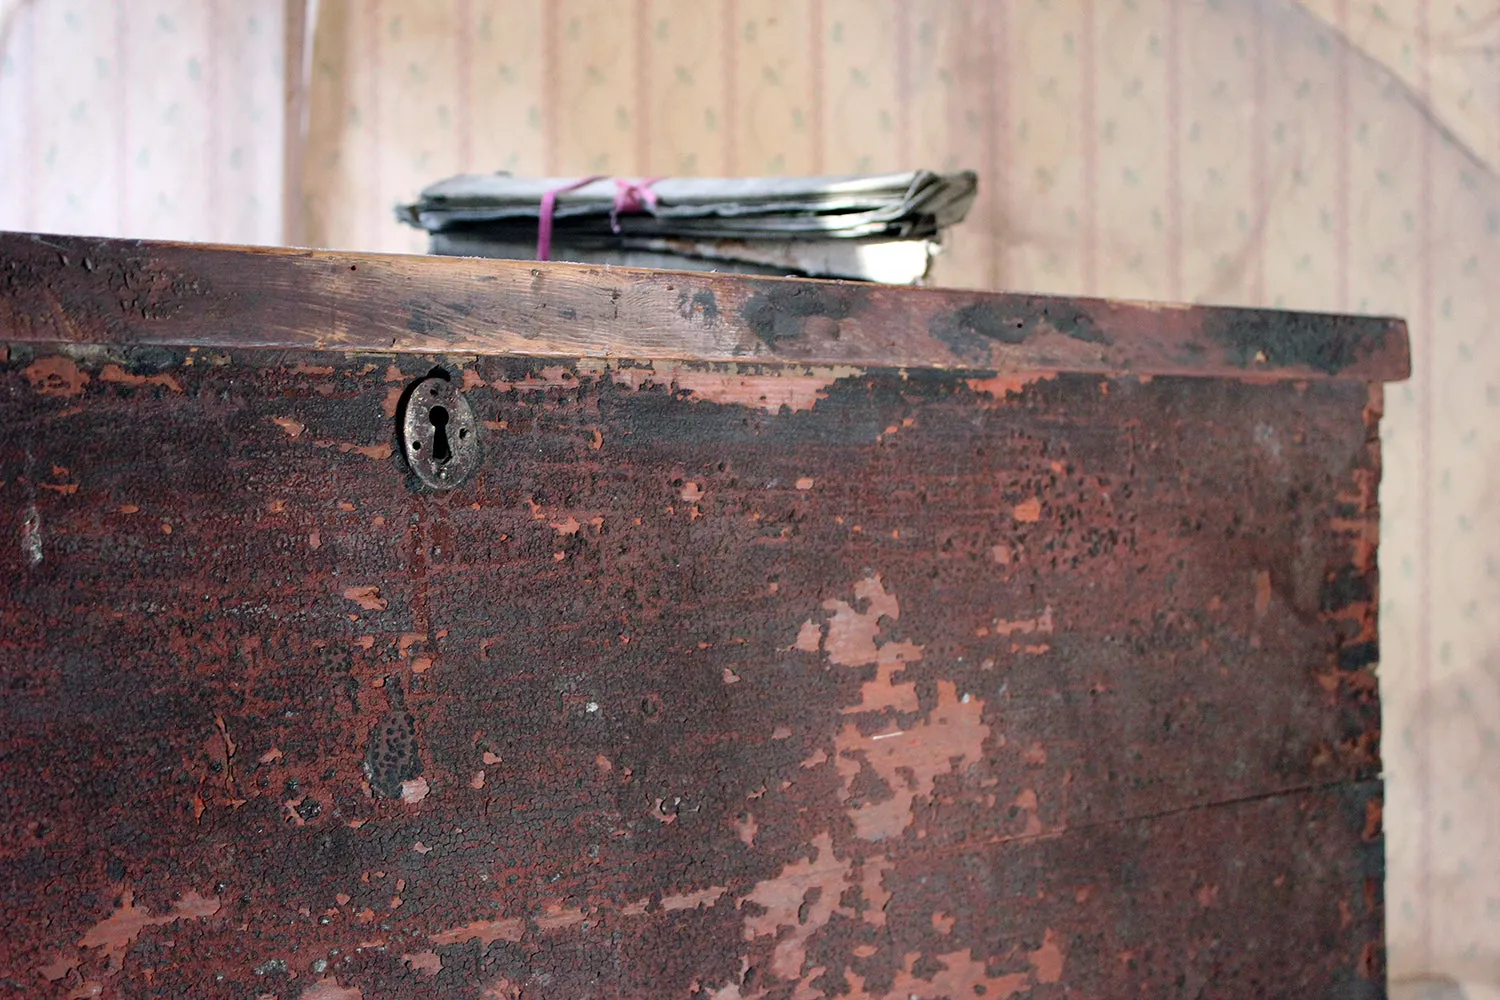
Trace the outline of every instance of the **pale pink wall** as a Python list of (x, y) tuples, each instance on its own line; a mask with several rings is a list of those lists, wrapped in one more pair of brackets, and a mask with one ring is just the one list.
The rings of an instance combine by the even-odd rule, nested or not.
[(0, 228), (183, 239), (271, 243), (279, 242), (283, 152), (283, 3), (271, 0), (0, 0)]
[(981, 170), (984, 195), (938, 274), (949, 284), (1394, 313), (1411, 318), (1417, 376), (1387, 392), (1382, 562), (1390, 967), (1398, 977), (1429, 968), (1500, 981), (1500, 456), (1500, 57), (1500, 1), (1440, 5), (1430, 0), (1050, 0), (322, 0), (311, 61), (307, 144), (283, 148), (282, 4), (277, 0), (0, 0), (0, 227), (268, 242), (281, 238), (283, 155), (301, 157), (288, 217), (314, 244), (420, 250), (422, 237), (392, 222), (390, 207), (430, 180), (461, 169), (561, 173), (840, 172), (965, 165)]

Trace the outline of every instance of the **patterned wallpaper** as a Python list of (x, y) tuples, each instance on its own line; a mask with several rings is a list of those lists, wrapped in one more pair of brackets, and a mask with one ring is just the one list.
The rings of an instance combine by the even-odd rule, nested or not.
[[(1428, 969), (1500, 981), (1500, 511), (1500, 361), (1491, 334), (1500, 319), (1500, 5), (1416, 0), (527, 0), (320, 0), (307, 83), (310, 128), (286, 149), (300, 165), (288, 216), (310, 244), (420, 251), (423, 237), (394, 223), (390, 207), (429, 181), (460, 170), (566, 174), (812, 173), (971, 165), (982, 173), (982, 199), (941, 260), (937, 280), (954, 285), (1396, 313), (1411, 319), (1417, 375), (1387, 392), (1381, 559), (1390, 969), (1398, 979)], [(14, 0), (0, 9), (0, 226), (270, 242), (279, 238), (283, 152), (281, 3), (268, 0)]]
[(282, 2), (273, 0), (0, 0), (0, 228), (275, 244), (280, 238), (283, 147)]

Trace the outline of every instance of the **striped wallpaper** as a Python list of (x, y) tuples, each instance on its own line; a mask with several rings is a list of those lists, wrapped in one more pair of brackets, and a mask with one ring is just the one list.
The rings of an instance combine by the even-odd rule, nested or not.
[[(139, 235), (421, 250), (424, 238), (395, 224), (390, 207), (432, 180), (459, 170), (683, 175), (842, 172), (969, 165), (982, 173), (982, 198), (941, 261), (937, 279), (955, 285), (1397, 313), (1412, 320), (1416, 377), (1387, 391), (1382, 556), (1390, 965), (1397, 978), (1429, 968), (1500, 981), (1500, 464), (1500, 359), (1492, 336), (1500, 315), (1500, 1), (1232, 0), (318, 0), (304, 82), (285, 46), (283, 0), (0, 0), (0, 226)], [(307, 131), (283, 113), (282, 89), (289, 78), (307, 102)]]

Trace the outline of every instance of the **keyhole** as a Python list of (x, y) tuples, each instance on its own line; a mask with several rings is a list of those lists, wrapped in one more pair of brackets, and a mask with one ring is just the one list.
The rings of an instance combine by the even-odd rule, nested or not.
[(448, 462), (452, 455), (449, 443), (446, 427), (449, 421), (449, 412), (444, 406), (433, 406), (429, 412), (429, 419), (434, 429), (433, 446), (433, 460), (439, 464)]

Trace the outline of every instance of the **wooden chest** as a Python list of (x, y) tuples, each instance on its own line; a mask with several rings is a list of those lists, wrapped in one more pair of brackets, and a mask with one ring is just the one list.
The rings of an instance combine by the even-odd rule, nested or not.
[(1376, 573), (1381, 381), (1407, 374), (1407, 337), (1400, 321), (492, 261), (221, 248), (11, 234), (0, 239), (0, 899), (0, 985), (17, 996), (262, 998), (643, 997), (763, 998), (1371, 997), (1384, 995)]

